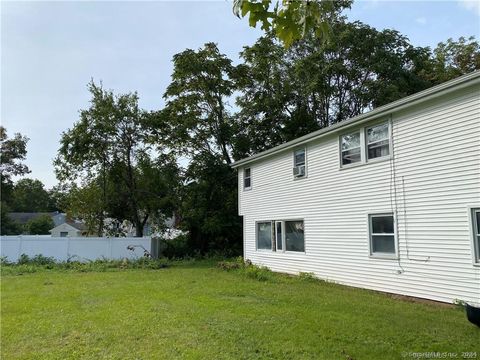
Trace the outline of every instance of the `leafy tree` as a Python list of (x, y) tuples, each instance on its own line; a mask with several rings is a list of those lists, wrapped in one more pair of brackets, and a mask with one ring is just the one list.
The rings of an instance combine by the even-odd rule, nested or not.
[(0, 222), (0, 235), (18, 235), (22, 233), (23, 229), (22, 225), (15, 221), (10, 218), (8, 214), (11, 210), (4, 201), (1, 201), (1, 206), (0, 213), (1, 217)]
[(253, 27), (260, 23), (263, 30), (268, 31), (273, 31), (276, 36), (288, 47), (295, 41), (300, 39), (313, 31), (318, 39), (323, 39), (327, 38), (331, 35), (330, 26), (331, 19), (338, 15), (341, 10), (345, 8), (350, 8), (353, 0), (339, 0), (335, 1), (327, 0), (306, 0), (292, 1), (284, 0), (280, 1), (266, 0), (234, 0), (233, 12), (239, 17), (245, 17), (249, 13), (249, 25)]
[(385, 104), (426, 88), (432, 84), (423, 77), (423, 70), (430, 67), (429, 48), (415, 48), (398, 32), (390, 30), (379, 31), (359, 22), (347, 23), (341, 17), (331, 24), (333, 29), (332, 41), (323, 42), (310, 35), (286, 50), (278, 43), (273, 35), (262, 37), (253, 46), (245, 47), (241, 55), (244, 61), (241, 69), (243, 74), (240, 88), (241, 92), (237, 99), (239, 124), (235, 137), (236, 158), (261, 151), (362, 113), (367, 110)]
[(20, 176), (29, 173), (30, 171), (26, 165), (22, 161), (26, 160), (27, 149), (26, 149), (28, 138), (18, 133), (14, 134), (13, 138), (8, 138), (6, 127), (0, 126), (0, 171), (1, 185), (2, 201), (9, 201), (10, 199), (11, 192), (13, 188), (12, 176)]
[(52, 204), (49, 194), (40, 180), (25, 178), (18, 181), (14, 186), (11, 204), (12, 211), (21, 212), (42, 212), (53, 211)]
[(162, 141), (181, 153), (191, 156), (202, 153), (208, 153), (217, 155), (228, 164), (232, 162), (230, 141), (235, 129), (229, 109), (228, 100), (233, 94), (236, 88), (234, 78), (236, 70), (230, 59), (220, 53), (216, 45), (208, 42), (203, 48), (196, 51), (188, 49), (173, 56), (174, 69), (171, 82), (166, 91), (164, 97), (167, 101), (165, 110), (157, 115), (155, 126), (161, 130)]
[(440, 42), (434, 50), (433, 53), (432, 64), (431, 68), (424, 72), (426, 78), (435, 84), (438, 84), (468, 73), (480, 69), (480, 43), (474, 39), (476, 38), (472, 36), (468, 38), (461, 37), (456, 41), (450, 38), (445, 42)]
[(39, 216), (28, 221), (25, 225), (25, 232), (30, 235), (47, 235), (51, 233), (48, 231), (55, 227), (54, 223), (50, 215), (44, 214)]
[(21, 226), (13, 221), (7, 216), (11, 209), (9, 205), (12, 200), (13, 185), (12, 176), (20, 176), (30, 172), (27, 166), (22, 162), (26, 159), (28, 138), (17, 133), (11, 138), (8, 138), (6, 128), (0, 125), (0, 157), (1, 211), (1, 227), (0, 231), (2, 235), (15, 235), (21, 233)]
[(181, 218), (181, 227), (189, 232), (188, 247), (203, 254), (216, 250), (231, 254), (240, 254), (242, 241), (242, 223), (237, 213), (237, 180), (236, 173), (220, 158), (204, 152), (193, 159), (185, 175), (186, 183), (182, 190), (180, 210)]
[[(103, 235), (104, 218), (109, 215), (120, 221), (127, 220), (134, 224), (137, 236), (143, 236), (143, 226), (154, 211), (168, 211), (168, 208), (163, 208), (164, 202), (158, 200), (153, 204), (144, 198), (153, 193), (160, 196), (155, 187), (159, 185), (143, 178), (148, 173), (144, 167), (154, 163), (150, 160), (152, 155), (147, 142), (146, 118), (151, 115), (138, 108), (138, 97), (136, 93), (116, 95), (91, 82), (88, 87), (92, 95), (91, 105), (89, 109), (81, 111), (79, 120), (72, 129), (63, 134), (59, 153), (55, 161), (57, 176), (61, 180), (81, 179), (84, 185), (73, 194), (79, 198), (70, 201), (72, 205), (69, 209), (77, 209), (77, 214), (86, 218), (87, 223), (93, 226), (93, 218), (97, 219), (96, 227), (99, 235)], [(143, 188), (146, 183), (153, 188)]]
[(63, 200), (63, 206), (69, 219), (77, 218), (82, 219), (86, 226), (89, 233), (103, 236), (104, 230), (104, 218), (106, 206), (103, 202), (103, 191), (101, 183), (101, 179), (96, 179), (86, 182), (81, 187), (74, 185), (71, 186), (67, 194)]

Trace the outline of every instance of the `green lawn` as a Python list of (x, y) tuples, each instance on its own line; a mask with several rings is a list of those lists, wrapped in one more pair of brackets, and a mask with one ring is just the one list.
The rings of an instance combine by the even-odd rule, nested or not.
[(462, 309), (433, 304), (415, 303), (394, 299), (388, 295), (331, 284), (278, 275), (271, 276), (265, 281), (249, 278), (242, 270), (225, 271), (217, 268), (210, 262), (191, 262), (157, 270), (132, 269), (102, 272), (82, 272), (52, 270), (20, 275), (3, 275), (1, 287), (1, 359), (10, 359), (381, 359), (414, 358), (404, 352), (456, 352), (461, 359), (463, 352), (476, 352), (480, 359), (480, 329), (467, 322)]

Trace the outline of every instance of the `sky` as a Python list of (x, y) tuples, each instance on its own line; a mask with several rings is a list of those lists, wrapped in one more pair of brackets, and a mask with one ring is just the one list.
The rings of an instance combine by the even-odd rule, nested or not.
[[(152, 2), (102, 1), (95, 2), (79, 1), (45, 2), (1, 1), (1, 98), (0, 121), (10, 135), (19, 132), (29, 138), (26, 163), (32, 172), (27, 176), (39, 179), (49, 188), (56, 184), (52, 163), (58, 149), (62, 132), (72, 127), (78, 119), (78, 111), (89, 107), (89, 94), (85, 86), (92, 79), (103, 82), (104, 87), (119, 93), (137, 91), (140, 98), (140, 107), (149, 110), (159, 109), (164, 104), (162, 96), (171, 79), (173, 55), (188, 48), (197, 49), (207, 42), (216, 42), (221, 51), (236, 62), (243, 46), (250, 45), (262, 34), (261, 30), (249, 27), (246, 19), (241, 20), (233, 16), (231, 2), (220, 0), (216, 1), (162, 1)], [(449, 1), (357, 1), (345, 13), (350, 20), (359, 20), (380, 30), (386, 28), (395, 29), (407, 36), (413, 45), (434, 47), (438, 42), (448, 39), (474, 35), (480, 39), (480, 1), (453, 0)]]

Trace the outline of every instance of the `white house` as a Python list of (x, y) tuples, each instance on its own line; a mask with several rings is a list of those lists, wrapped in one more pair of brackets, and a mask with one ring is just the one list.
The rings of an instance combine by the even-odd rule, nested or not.
[(57, 226), (50, 230), (51, 236), (54, 237), (80, 237), (87, 236), (88, 234), (86, 227), (83, 223), (74, 222), (65, 222)]
[(474, 72), (321, 130), (236, 162), (232, 166), (238, 169), (239, 211), (244, 223), (244, 257), (256, 264), (266, 266), (275, 271), (288, 273), (313, 272), (317, 277), (346, 285), (447, 302), (462, 300), (480, 303), (480, 72)]

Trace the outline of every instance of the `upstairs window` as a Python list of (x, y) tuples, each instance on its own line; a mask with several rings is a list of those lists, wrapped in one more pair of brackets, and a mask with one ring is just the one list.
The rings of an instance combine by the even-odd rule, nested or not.
[(472, 214), (473, 236), (473, 241), (474, 257), (475, 263), (480, 263), (480, 208), (475, 208), (477, 209), (472, 209)]
[(359, 162), (361, 161), (361, 145), (360, 132), (350, 134), (341, 136), (341, 157), (342, 165), (347, 165)]
[(390, 155), (389, 147), (390, 143), (389, 130), (389, 123), (384, 123), (366, 129), (367, 149), (367, 158), (370, 159), (378, 158)]
[(305, 149), (301, 149), (294, 152), (294, 161), (293, 174), (295, 178), (298, 178), (305, 177), (306, 173), (306, 158)]
[(244, 170), (243, 179), (244, 185), (244, 189), (250, 189), (251, 187), (251, 169), (249, 168), (245, 168)]
[(375, 214), (369, 215), (370, 245), (370, 254), (373, 256), (386, 256), (391, 257), (396, 255), (395, 230), (394, 221), (394, 217), (392, 213), (388, 213), (386, 214)]

